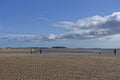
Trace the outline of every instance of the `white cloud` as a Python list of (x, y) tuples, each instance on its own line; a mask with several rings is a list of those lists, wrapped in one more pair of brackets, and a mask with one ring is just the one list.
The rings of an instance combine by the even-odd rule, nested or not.
[(100, 16), (98, 15), (86, 18), (80, 19), (75, 22), (69, 21), (61, 21), (57, 23), (54, 24), (54, 26), (61, 27), (67, 29), (69, 29), (69, 32), (61, 33), (63, 34), (59, 34), (55, 35), (57, 34), (42, 35), (38, 35), (24, 34), (6, 34), (0, 33), (0, 41), (4, 41), (17, 42), (33, 42), (38, 41), (36, 42), (43, 41), (53, 41), (59, 39), (65, 40), (70, 39), (77, 39), (81, 40), (86, 39), (101, 39), (99, 40), (104, 39), (120, 39), (120, 12), (114, 12), (113, 14), (105, 16)]
[(64, 39), (66, 36), (66, 38), (70, 37), (68, 38), (72, 37), (70, 38), (83, 39), (100, 38), (109, 36), (113, 35), (120, 34), (120, 12), (115, 12), (110, 15), (104, 16), (100, 16), (98, 15), (86, 18), (80, 19), (75, 22), (67, 21), (61, 21), (57, 23), (56, 23), (55, 27), (57, 24), (57, 26), (65, 28), (70, 29), (70, 32), (68, 32), (64, 34)]
[(74, 23), (69, 21), (62, 21), (60, 22), (56, 23), (58, 24), (53, 24), (53, 26), (59, 27), (63, 27), (67, 29), (72, 29), (72, 28), (74, 25)]
[(109, 20), (115, 20), (119, 22), (120, 22), (120, 12), (115, 12), (111, 15), (107, 17), (111, 19)]
[(58, 36), (54, 34), (50, 34), (48, 37), (48, 39), (55, 40), (57, 37)]
[(0, 40), (3, 40), (13, 42), (28, 42), (41, 41), (51, 41), (56, 39), (57, 37), (58, 36), (54, 34), (46, 35), (38, 35), (24, 34), (5, 34), (1, 33), (0, 36)]
[(107, 21), (106, 17), (102, 17), (97, 15), (92, 17), (91, 17), (78, 20), (75, 24), (75, 26), (80, 27), (94, 27), (100, 24), (102, 24), (106, 22)]
[(104, 36), (97, 39), (102, 40), (107, 40), (111, 39), (116, 40), (120, 40), (120, 34), (116, 34), (114, 35)]

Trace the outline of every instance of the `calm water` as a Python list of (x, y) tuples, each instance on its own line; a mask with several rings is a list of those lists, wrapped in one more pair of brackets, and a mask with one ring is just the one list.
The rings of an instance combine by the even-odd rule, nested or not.
[[(45, 49), (41, 51), (43, 52), (41, 53), (46, 54), (84, 54), (82, 53), (89, 54), (98, 54), (100, 52), (103, 54), (113, 54), (114, 49), (82, 49), (84, 50), (78, 49)], [(29, 52), (6, 52), (11, 54), (13, 53), (20, 54), (32, 54)], [(120, 54), (120, 49), (117, 49), (117, 54)], [(39, 53), (39, 51), (36, 51), (36, 53)]]

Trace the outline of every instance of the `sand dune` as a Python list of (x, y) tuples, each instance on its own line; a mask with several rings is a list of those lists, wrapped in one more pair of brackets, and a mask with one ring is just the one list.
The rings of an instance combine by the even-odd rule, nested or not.
[(68, 54), (70, 55), (64, 54), (26, 54), (0, 54), (0, 80), (119, 80), (120, 78), (120, 56), (108, 55), (77, 55)]

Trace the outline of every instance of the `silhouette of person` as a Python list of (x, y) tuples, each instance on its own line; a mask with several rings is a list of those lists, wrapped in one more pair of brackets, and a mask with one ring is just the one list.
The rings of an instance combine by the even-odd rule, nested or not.
[(103, 54), (101, 53), (101, 49), (99, 49), (99, 55)]
[(99, 52), (99, 55), (101, 55), (101, 52)]
[(42, 51), (40, 48), (40, 53), (41, 55)]
[(115, 48), (114, 51), (114, 55), (116, 55), (117, 50)]

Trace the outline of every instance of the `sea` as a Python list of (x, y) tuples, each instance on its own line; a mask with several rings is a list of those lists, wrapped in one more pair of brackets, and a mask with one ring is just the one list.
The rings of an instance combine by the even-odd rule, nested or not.
[[(49, 48), (51, 49), (40, 49), (42, 50), (42, 54), (100, 54), (98, 53), (105, 54), (114, 54), (114, 49), (112, 48), (76, 48), (72, 49), (74, 48), (69, 49), (71, 48), (61, 49), (53, 49)], [(16, 54), (31, 54), (31, 52), (7, 52), (5, 53)], [(40, 54), (40, 51), (39, 50), (35, 50), (34, 53), (35, 54)], [(120, 49), (115, 49), (117, 50), (117, 54), (120, 54)], [(0, 53), (2, 53), (1, 51)]]

